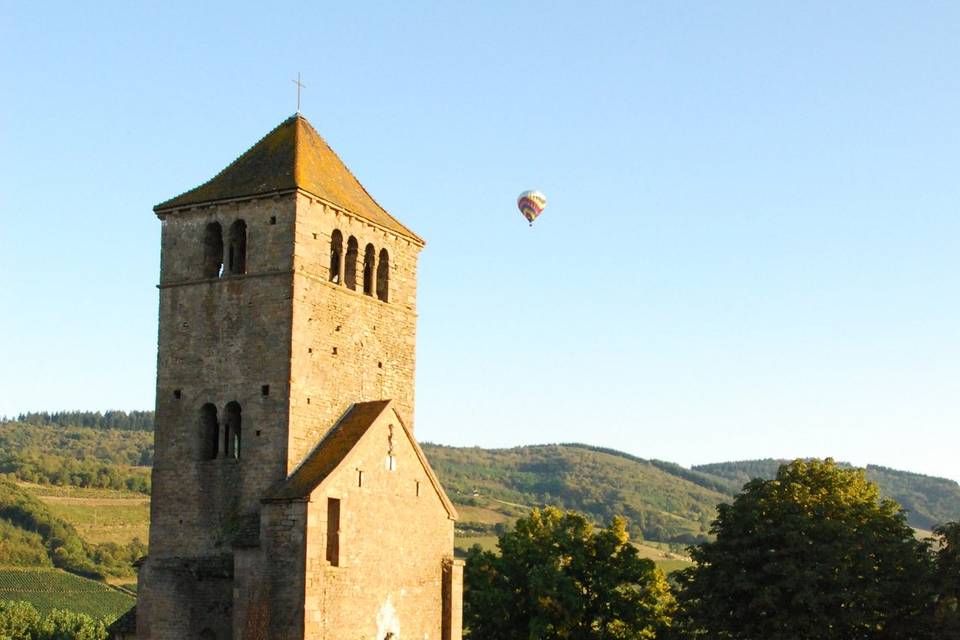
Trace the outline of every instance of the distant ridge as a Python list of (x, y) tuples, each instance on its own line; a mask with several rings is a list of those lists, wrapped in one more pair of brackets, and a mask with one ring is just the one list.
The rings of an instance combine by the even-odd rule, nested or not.
[[(531, 507), (551, 504), (583, 512), (602, 523), (618, 514), (629, 519), (631, 534), (655, 541), (685, 544), (706, 538), (718, 503), (727, 502), (752, 478), (771, 479), (786, 460), (772, 458), (714, 463), (687, 468), (672, 462), (644, 458), (611, 448), (575, 442), (499, 449), (472, 448), (425, 444), (424, 449), (458, 509), (464, 506), (477, 507), (476, 517), (490, 516), (484, 523), (471, 519), (469, 508), (458, 527), (489, 533), (496, 521), (507, 522)], [(16, 419), (0, 419), (0, 473), (22, 480), (43, 482), (44, 477), (76, 478), (78, 466), (109, 465), (117, 456), (103, 459), (88, 457), (101, 449), (112, 452), (123, 442), (125, 463), (117, 481), (137, 480), (152, 460), (150, 442), (153, 411), (64, 411), (24, 413)], [(879, 485), (882, 495), (902, 504), (913, 527), (929, 530), (942, 522), (960, 520), (960, 485), (952, 480), (875, 465), (866, 466), (867, 477)], [(49, 443), (77, 437), (69, 430), (85, 429), (83, 438), (69, 442), (84, 443), (85, 454)]]
[[(905, 509), (911, 526), (921, 529), (929, 530), (943, 522), (960, 520), (960, 484), (952, 480), (876, 465), (867, 465), (865, 469), (867, 478), (878, 485), (883, 496), (895, 500)], [(779, 466), (790, 461), (781, 459), (761, 459), (707, 464), (693, 466), (694, 470), (726, 479), (741, 486), (753, 478), (771, 479), (775, 476)], [(848, 463), (839, 463), (844, 466), (854, 467)]]

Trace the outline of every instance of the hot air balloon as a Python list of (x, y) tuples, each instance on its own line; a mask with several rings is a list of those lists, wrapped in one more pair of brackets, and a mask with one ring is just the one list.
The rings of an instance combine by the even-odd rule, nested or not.
[(529, 221), (531, 228), (534, 220), (542, 213), (546, 205), (546, 196), (540, 192), (535, 190), (530, 190), (524, 192), (519, 195), (517, 202), (518, 207), (523, 216)]

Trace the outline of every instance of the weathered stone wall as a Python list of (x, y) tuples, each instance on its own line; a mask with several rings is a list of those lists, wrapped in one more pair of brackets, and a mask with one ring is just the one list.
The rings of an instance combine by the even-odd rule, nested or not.
[[(151, 556), (199, 556), (223, 551), (240, 515), (257, 510), (265, 488), (286, 476), (287, 425), (294, 214), (293, 195), (177, 211), (163, 216), (155, 448), (151, 518)], [(202, 277), (204, 230), (210, 221), (220, 221), (225, 233), (236, 219), (243, 219), (247, 224), (246, 274), (209, 278)], [(208, 402), (216, 407), (220, 424), (219, 452), (215, 460), (203, 460), (202, 448), (205, 440), (200, 423), (201, 407)], [(224, 449), (226, 405), (233, 401), (241, 406), (241, 443), (239, 459), (228, 458)]]
[(202, 630), (211, 630), (217, 639), (231, 638), (232, 622), (232, 559), (228, 555), (197, 558), (150, 558), (141, 572), (138, 593), (137, 637), (142, 640), (181, 640), (199, 637)]
[[(160, 640), (192, 638), (209, 628), (219, 640), (384, 639), (389, 632), (419, 639), (459, 638), (442, 631), (443, 603), (459, 603), (459, 586), (449, 581), (454, 526), (398, 420), (413, 428), (417, 260), (421, 245), (300, 192), (163, 212), (155, 444), (149, 559), (143, 567), (138, 600), (138, 638)], [(391, 398), (400, 417), (381, 418), (343, 466), (315, 491), (310, 502), (261, 503), (269, 488), (292, 472), (353, 402)], [(246, 273), (210, 275), (205, 233), (211, 221), (221, 224), (226, 256), (229, 228), (239, 218), (246, 223)], [(344, 255), (351, 237), (357, 239), (356, 289), (330, 280), (331, 237), (335, 230), (342, 232)], [(364, 252), (368, 244), (389, 254), (387, 301), (364, 292)], [(328, 497), (341, 499), (340, 566), (331, 566), (326, 557)], [(227, 404), (235, 402), (242, 408), (240, 457), (228, 456), (224, 442)], [(216, 407), (220, 427), (217, 457), (207, 460), (201, 412), (207, 402)], [(259, 513), (260, 539), (232, 547), (242, 522)], [(445, 619), (460, 619), (458, 608)]]
[(307, 504), (304, 500), (284, 503), (265, 504), (262, 513), (262, 542), (261, 547), (265, 560), (265, 571), (259, 577), (261, 584), (268, 585), (270, 614), (267, 637), (273, 640), (299, 640), (303, 638), (303, 625), (305, 570), (305, 539), (307, 523)]
[[(452, 556), (453, 524), (394, 414), (387, 411), (368, 432), (336, 472), (314, 490), (307, 511), (306, 582), (304, 638), (311, 640), (355, 640), (361, 638), (384, 640), (390, 632), (392, 637), (440, 640), (442, 617), (442, 578), (444, 561)], [(327, 498), (340, 499), (339, 567), (327, 562)], [(389, 457), (393, 453), (392, 471)]]
[[(293, 323), (291, 359), (290, 434), (287, 471), (292, 471), (353, 402), (392, 398), (407, 424), (412, 427), (414, 398), (416, 311), (416, 262), (420, 246), (409, 239), (383, 230), (300, 193), (297, 202)], [(342, 233), (344, 253), (351, 237), (358, 240), (357, 277), (356, 290), (330, 280), (331, 237), (335, 229)], [(387, 303), (363, 292), (363, 257), (366, 244), (372, 244), (378, 257), (382, 248), (389, 253), (389, 297)]]

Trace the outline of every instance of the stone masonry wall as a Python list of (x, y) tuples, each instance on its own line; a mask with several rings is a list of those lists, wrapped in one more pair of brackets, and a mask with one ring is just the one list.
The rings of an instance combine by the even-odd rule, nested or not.
[[(304, 639), (311, 640), (384, 640), (390, 632), (393, 639), (441, 640), (443, 564), (453, 556), (453, 524), (392, 411), (387, 413), (372, 427), (339, 468), (313, 492), (307, 511), (306, 576)], [(327, 498), (340, 499), (339, 567), (327, 562)], [(389, 457), (392, 450), (392, 471)]]
[[(307, 526), (307, 504), (304, 500), (284, 503), (265, 504), (263, 510), (261, 547), (266, 561), (264, 573), (259, 576), (259, 581), (268, 588), (269, 617), (267, 638), (271, 640), (301, 640), (303, 636), (303, 625), (305, 570), (305, 534)], [(238, 640), (256, 640), (243, 638)]]
[[(288, 453), (288, 471), (292, 471), (353, 402), (393, 398), (406, 424), (413, 427), (416, 312), (416, 262), (420, 247), (411, 240), (383, 230), (300, 193), (297, 202), (293, 323), (291, 360), (290, 437)], [(336, 228), (343, 234), (344, 253), (350, 237), (356, 237), (359, 246), (356, 290), (330, 280), (331, 236)], [(363, 292), (363, 257), (366, 244), (372, 244), (378, 257), (382, 248), (389, 252), (389, 302), (384, 302)]]
[[(168, 556), (201, 556), (222, 552), (240, 515), (259, 509), (259, 501), (266, 488), (286, 475), (292, 253), (294, 222), (294, 196), (206, 206), (163, 215), (155, 450), (151, 512), (150, 558)], [(247, 224), (246, 275), (202, 278), (204, 232), (208, 222), (219, 221), (225, 233), (236, 219), (243, 219)], [(200, 412), (206, 402), (216, 406), (220, 423), (219, 454), (215, 460), (203, 460)], [(241, 406), (241, 443), (239, 460), (227, 458), (224, 451), (226, 405), (233, 400)]]
[(209, 630), (219, 639), (231, 639), (232, 619), (232, 559), (228, 556), (210, 556), (202, 558), (151, 558), (141, 572), (138, 593), (137, 638), (141, 640), (181, 640), (200, 637), (202, 631)]

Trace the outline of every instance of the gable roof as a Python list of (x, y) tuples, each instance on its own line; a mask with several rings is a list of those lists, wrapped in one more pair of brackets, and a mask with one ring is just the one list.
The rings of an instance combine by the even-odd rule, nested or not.
[[(337, 468), (391, 404), (390, 400), (354, 403), (315, 448), (284, 482), (266, 497), (265, 501), (306, 500), (312, 491)], [(397, 417), (398, 421), (449, 516), (455, 520), (458, 516), (455, 508), (443, 490), (425, 455), (407, 426)]]
[(419, 237), (389, 214), (376, 202), (313, 127), (302, 115), (297, 114), (284, 121), (209, 181), (195, 188), (155, 206), (157, 212), (194, 204), (301, 189), (387, 229), (423, 243)]

